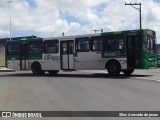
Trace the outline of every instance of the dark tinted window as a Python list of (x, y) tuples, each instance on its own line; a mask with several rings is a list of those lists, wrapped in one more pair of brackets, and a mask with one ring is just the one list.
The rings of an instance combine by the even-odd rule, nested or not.
[(66, 41), (61, 43), (61, 48), (62, 54), (73, 54), (74, 52), (74, 45), (72, 41)]
[(58, 53), (58, 47), (59, 49), (58, 44), (58, 40), (46, 40), (44, 43), (44, 53), (48, 53), (46, 54), (51, 53)]
[(20, 53), (20, 45), (17, 43), (11, 43), (7, 44), (7, 54), (10, 55), (19, 55)]
[(68, 43), (69, 47), (68, 45), (69, 49), (68, 47), (69, 51), (68, 50), (69, 54), (73, 54), (74, 52), (74, 46), (73, 42), (70, 42)]
[(67, 42), (63, 42), (65, 43), (62, 43), (62, 54), (68, 54), (68, 51)]
[(113, 36), (108, 36), (107, 46), (107, 50), (123, 50), (124, 49), (124, 45), (123, 41), (124, 43), (123, 36), (121, 35), (111, 35)]
[(30, 50), (29, 48), (30, 54), (41, 54), (42, 52), (42, 45), (43, 47), (42, 41), (39, 41), (35, 42), (31, 42), (30, 45)]
[(92, 37), (91, 40), (92, 46), (91, 47), (92, 51), (102, 51), (103, 49), (103, 37), (99, 36), (95, 36), (97, 37)]
[(76, 43), (76, 51), (79, 52), (88, 52), (89, 50), (89, 38), (88, 37), (85, 37), (81, 38), (76, 38), (75, 42), (76, 41), (75, 45)]

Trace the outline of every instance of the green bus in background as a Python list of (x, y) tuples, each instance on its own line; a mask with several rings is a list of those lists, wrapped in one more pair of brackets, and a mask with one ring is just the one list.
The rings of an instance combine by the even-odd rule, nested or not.
[(17, 70), (32, 70), (34, 75), (43, 75), (46, 71), (50, 74), (54, 75), (60, 70), (67, 70), (71, 71), (78, 70), (103, 70), (107, 69), (108, 73), (111, 75), (119, 75), (120, 72), (122, 72), (126, 75), (129, 75), (133, 73), (135, 69), (144, 69), (157, 68), (156, 40), (156, 35), (155, 31), (147, 29), (141, 29), (137, 30), (132, 30), (112, 32), (107, 32), (91, 34), (82, 35), (66, 36), (61, 37), (41, 38), (36, 38), (28, 40), (21, 40), (7, 41), (6, 48), (6, 67)]

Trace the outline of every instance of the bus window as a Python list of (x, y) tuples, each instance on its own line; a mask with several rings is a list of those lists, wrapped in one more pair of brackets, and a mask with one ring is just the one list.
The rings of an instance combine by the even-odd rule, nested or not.
[(74, 45), (72, 41), (62, 41), (61, 48), (62, 55), (63, 54), (73, 54), (74, 52)]
[(146, 37), (145, 35), (143, 48), (145, 52), (150, 53), (155, 53), (156, 52), (155, 47), (155, 43), (156, 45), (155, 41), (155, 37), (153, 36), (151, 36), (147, 35)]
[(7, 54), (10, 55), (19, 55), (20, 53), (20, 45), (16, 43), (11, 43), (7, 44)]
[(68, 50), (69, 54), (73, 54), (74, 52), (74, 48), (73, 50), (74, 46), (73, 42), (69, 42), (69, 52)]
[(91, 38), (92, 46), (91, 47), (92, 51), (102, 51), (103, 49), (103, 37), (99, 36), (95, 36), (97, 37), (93, 37)]
[(85, 37), (81, 38), (77, 38), (75, 39), (76, 49), (77, 52), (88, 52), (89, 50), (89, 37)]
[(38, 42), (32, 42), (30, 43), (30, 47), (29, 48), (30, 54), (41, 54), (42, 52), (42, 42), (40, 41), (36, 41)]
[(123, 40), (119, 42), (119, 49), (122, 50), (124, 49), (124, 45)]
[(44, 43), (44, 53), (48, 54), (51, 53), (58, 53), (58, 40), (46, 40)]
[(116, 35), (112, 36), (108, 36), (107, 49), (108, 50), (113, 50), (111, 51), (118, 50), (123, 50), (124, 48), (123, 43), (124, 45), (123, 40), (123, 36), (121, 35)]
[(67, 45), (67, 43), (63, 43), (62, 46), (62, 54), (68, 54)]

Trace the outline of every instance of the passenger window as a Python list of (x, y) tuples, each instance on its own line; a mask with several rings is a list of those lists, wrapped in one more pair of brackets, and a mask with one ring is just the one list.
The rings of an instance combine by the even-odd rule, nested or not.
[(43, 47), (42, 41), (38, 41), (34, 42), (31, 42), (29, 48), (30, 55), (31, 54), (41, 54), (42, 52), (42, 45)]
[(97, 37), (92, 37), (91, 39), (92, 45), (91, 49), (93, 50), (91, 51), (102, 51), (103, 49), (103, 37), (99, 36), (95, 36)]
[(124, 49), (124, 45), (123, 40), (124, 42), (123, 37), (122, 35), (115, 35), (113, 36), (108, 36), (107, 44), (107, 48), (106, 46), (107, 50), (123, 50)]
[(16, 43), (11, 43), (7, 44), (7, 54), (10, 55), (19, 55), (20, 53), (20, 44)]
[(74, 46), (73, 42), (69, 42), (69, 50), (68, 48), (69, 52), (68, 50), (69, 54), (73, 54), (74, 52)]
[(67, 43), (63, 43), (61, 44), (62, 46), (62, 54), (68, 54), (68, 50)]
[(89, 38), (88, 37), (85, 37), (81, 38), (76, 38), (75, 41), (76, 47), (75, 47), (77, 52), (88, 52), (89, 50)]
[(46, 40), (44, 43), (44, 53), (48, 54), (51, 53), (58, 53), (58, 47), (59, 49), (58, 44), (58, 40)]

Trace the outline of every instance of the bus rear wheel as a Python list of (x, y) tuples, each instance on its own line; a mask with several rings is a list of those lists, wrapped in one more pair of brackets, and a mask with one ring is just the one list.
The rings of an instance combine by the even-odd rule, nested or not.
[(119, 63), (116, 61), (112, 61), (110, 62), (109, 62), (107, 66), (107, 70), (109, 74), (109, 75), (114, 76), (120, 75), (119, 74), (121, 70), (121, 67)]
[(56, 70), (50, 70), (47, 72), (51, 75), (55, 75), (60, 71)]
[(134, 69), (125, 69), (127, 70), (122, 70), (122, 72), (126, 75), (131, 75), (134, 71)]
[(38, 63), (34, 63), (31, 68), (33, 75), (37, 75), (35, 76), (40, 75), (42, 75), (46, 72), (41, 70), (41, 65)]

